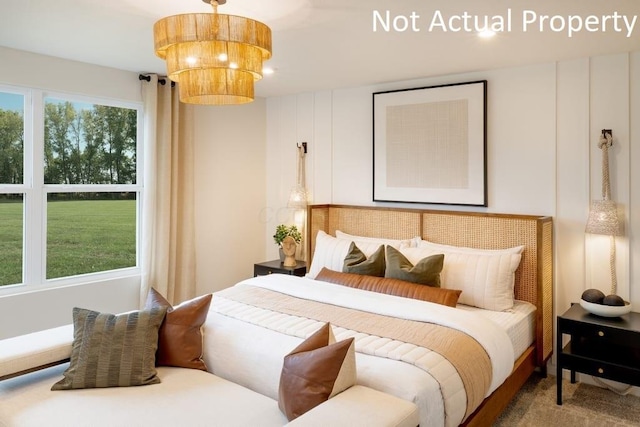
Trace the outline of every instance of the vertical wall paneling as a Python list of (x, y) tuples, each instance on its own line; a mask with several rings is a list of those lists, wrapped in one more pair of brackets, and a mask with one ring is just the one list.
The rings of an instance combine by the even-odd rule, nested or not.
[(359, 205), (372, 205), (372, 149), (373, 145), (372, 120), (372, 93), (376, 91), (371, 87), (360, 87), (360, 88), (337, 90), (333, 92), (333, 159), (332, 202)]
[[(618, 294), (627, 299), (629, 295), (629, 241), (628, 224), (630, 187), (629, 178), (630, 131), (629, 114), (629, 54), (624, 54), (591, 57), (590, 78), (590, 126), (591, 188), (590, 193), (592, 199), (601, 199), (602, 153), (598, 146), (599, 137), (603, 128), (613, 130), (614, 144), (609, 153), (610, 176), (612, 197), (618, 204), (621, 219), (624, 225), (625, 235), (616, 239), (616, 255)], [(587, 281), (590, 287), (598, 288), (607, 294), (610, 289), (609, 258), (609, 239), (605, 236), (588, 236), (586, 252), (587, 262)]]
[(316, 92), (314, 99), (314, 126), (313, 144), (310, 148), (309, 158), (307, 164), (307, 183), (310, 194), (311, 201), (314, 203), (330, 203), (332, 200), (332, 176), (333, 136), (332, 132), (333, 128), (332, 116), (333, 112), (332, 103), (332, 91)]
[(637, 165), (640, 165), (640, 52), (636, 52), (630, 55), (629, 79), (630, 85), (630, 141), (629, 145), (630, 149), (629, 164), (634, 166), (629, 168), (630, 195), (627, 236), (630, 243), (630, 299), (635, 311), (640, 311), (640, 169)]
[[(562, 312), (589, 287), (609, 289), (608, 259), (609, 249), (607, 238), (604, 245), (584, 233), (590, 201), (601, 197), (601, 152), (596, 145), (602, 128), (613, 128), (616, 145), (611, 154), (613, 195), (620, 206), (625, 224), (625, 236), (617, 240), (617, 264), (619, 293), (640, 308), (640, 183), (640, 169), (630, 167), (640, 163), (640, 53), (611, 55), (487, 71), (313, 93), (313, 166), (308, 168), (308, 180), (316, 203), (336, 203), (372, 205), (372, 92), (417, 87), (484, 79), (488, 79), (488, 136), (489, 206), (486, 211), (553, 215), (556, 244), (556, 313)], [(289, 104), (278, 97), (278, 102), (269, 99), (270, 117), (277, 116), (278, 125), (284, 127), (300, 126), (290, 121)], [(269, 163), (268, 184), (278, 185), (277, 177), (290, 173)], [(482, 210), (478, 208), (458, 206), (458, 210)], [(451, 206), (419, 205), (437, 209)], [(307, 108), (298, 101), (297, 109)], [(393, 204), (410, 207), (414, 204)]]
[(488, 80), (488, 135), (487, 139), (488, 151), (488, 172), (489, 202), (488, 211), (544, 215), (553, 215), (555, 207), (554, 189), (555, 185), (556, 91), (556, 78), (555, 63), (516, 68), (489, 71), (481, 75)]
[(575, 302), (585, 288), (584, 257), (585, 227), (590, 199), (589, 190), (589, 144), (591, 143), (589, 121), (589, 58), (560, 62), (557, 65), (557, 144), (556, 148), (557, 166), (555, 233), (556, 312), (561, 313), (568, 309), (571, 302)]

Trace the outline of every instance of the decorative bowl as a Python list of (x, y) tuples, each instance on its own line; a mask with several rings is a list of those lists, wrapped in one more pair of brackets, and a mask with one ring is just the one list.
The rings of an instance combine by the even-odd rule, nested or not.
[(621, 316), (627, 314), (631, 311), (631, 304), (625, 300), (625, 306), (612, 306), (588, 302), (580, 298), (580, 306), (590, 313), (603, 317), (616, 317)]

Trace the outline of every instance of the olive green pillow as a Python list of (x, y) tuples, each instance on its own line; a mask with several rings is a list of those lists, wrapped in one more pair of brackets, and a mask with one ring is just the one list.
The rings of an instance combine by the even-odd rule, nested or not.
[(440, 288), (440, 274), (443, 268), (444, 258), (444, 254), (437, 254), (421, 259), (415, 266), (398, 250), (390, 246), (386, 246), (386, 262), (385, 277), (398, 279), (410, 282), (422, 284)]
[(343, 268), (342, 272), (381, 277), (384, 277), (385, 273), (385, 258), (384, 245), (381, 245), (368, 259), (365, 255), (356, 245), (354, 242), (351, 242), (348, 252), (344, 260)]
[(159, 383), (155, 363), (159, 327), (163, 321), (166, 313), (166, 306), (149, 310), (135, 311), (118, 315), (109, 314), (78, 308), (73, 308), (74, 338), (70, 360), (70, 365), (64, 373), (64, 378), (53, 385), (51, 390), (65, 390), (91, 388), (136, 386)]

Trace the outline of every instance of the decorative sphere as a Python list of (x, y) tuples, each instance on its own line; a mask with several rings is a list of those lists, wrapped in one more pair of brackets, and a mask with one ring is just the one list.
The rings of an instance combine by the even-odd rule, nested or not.
[(624, 300), (619, 296), (614, 294), (609, 295), (605, 296), (602, 303), (605, 305), (612, 306), (624, 306), (625, 304)]
[(581, 298), (585, 301), (592, 303), (599, 304), (603, 304), (603, 299), (604, 301), (605, 296), (603, 292), (597, 289), (588, 289), (583, 292), (583, 293)]

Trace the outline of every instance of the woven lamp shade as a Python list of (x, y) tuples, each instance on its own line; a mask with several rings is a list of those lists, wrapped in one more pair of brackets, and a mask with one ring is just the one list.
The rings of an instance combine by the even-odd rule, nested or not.
[(585, 231), (588, 233), (606, 235), (617, 236), (621, 235), (621, 231), (619, 222), (616, 204), (613, 200), (600, 200), (598, 201), (592, 201)]
[(248, 103), (254, 99), (254, 82), (262, 78), (263, 62), (271, 58), (271, 30), (266, 24), (240, 16), (218, 14), (214, 5), (214, 13), (198, 13), (169, 16), (156, 22), (154, 26), (154, 44), (156, 56), (166, 60), (168, 77), (179, 84), (180, 101), (185, 103), (223, 105)]
[(307, 206), (308, 195), (306, 190), (303, 186), (298, 184), (291, 190), (287, 206), (288, 208), (297, 209), (305, 209)]

